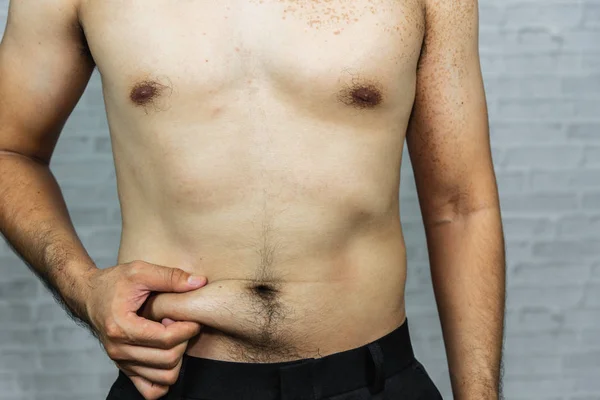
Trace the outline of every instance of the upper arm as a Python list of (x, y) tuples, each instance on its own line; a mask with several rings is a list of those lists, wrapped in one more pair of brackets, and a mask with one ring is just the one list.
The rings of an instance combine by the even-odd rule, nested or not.
[(0, 150), (15, 152), (49, 163), (53, 151), (63, 126), (83, 93), (94, 68), (94, 64), (86, 49), (84, 36), (79, 24), (77, 8), (74, 0), (12, 0), (9, 4), (7, 24), (0, 46)]
[(497, 204), (497, 191), (489, 140), (488, 118), (478, 50), (478, 0), (423, 0), (427, 2), (426, 9), (427, 27), (418, 70), (415, 100), (406, 138), (424, 221), (428, 223), (451, 218), (455, 215)]

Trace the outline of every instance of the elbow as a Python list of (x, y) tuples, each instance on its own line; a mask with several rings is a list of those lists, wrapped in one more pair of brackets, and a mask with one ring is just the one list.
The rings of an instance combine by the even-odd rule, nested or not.
[(0, 156), (19, 157), (27, 159), (35, 162), (44, 166), (49, 166), (50, 162), (50, 160), (48, 159), (44, 159), (34, 155), (27, 155), (16, 151), (4, 149), (0, 149)]
[(423, 218), (425, 225), (434, 226), (449, 224), (471, 216), (485, 210), (499, 207), (498, 196), (484, 196), (472, 194), (456, 193), (456, 192), (446, 197), (443, 201), (438, 201), (436, 206), (423, 211)]

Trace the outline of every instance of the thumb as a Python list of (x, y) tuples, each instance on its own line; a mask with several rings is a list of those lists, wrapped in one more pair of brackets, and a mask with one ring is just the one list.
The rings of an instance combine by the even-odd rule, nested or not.
[(175, 268), (146, 263), (142, 269), (141, 267), (135, 277), (136, 282), (143, 284), (149, 291), (166, 292), (184, 292), (196, 289), (205, 285), (207, 281), (206, 277), (194, 276), (187, 272), (179, 268)]

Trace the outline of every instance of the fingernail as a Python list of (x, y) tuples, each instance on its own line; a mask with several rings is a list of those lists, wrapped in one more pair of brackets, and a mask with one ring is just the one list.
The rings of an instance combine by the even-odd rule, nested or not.
[(203, 283), (203, 278), (198, 276), (193, 276), (193, 275), (188, 278), (188, 283), (192, 285), (198, 285), (202, 283)]

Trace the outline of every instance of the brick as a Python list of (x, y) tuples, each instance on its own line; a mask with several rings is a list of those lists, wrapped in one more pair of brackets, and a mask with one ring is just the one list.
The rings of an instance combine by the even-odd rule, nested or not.
[(581, 56), (581, 63), (583, 72), (584, 71), (596, 73), (600, 67), (600, 52), (596, 53), (583, 53)]
[(2, 389), (2, 393), (5, 395), (17, 392), (18, 388), (16, 382), (16, 374), (13, 372), (0, 372), (0, 388)]
[(562, 46), (564, 35), (557, 35), (553, 30), (546, 27), (532, 27), (522, 27), (517, 30), (502, 30), (497, 40), (490, 40), (492, 44), (496, 41), (502, 46), (498, 49), (507, 54), (520, 54), (525, 53), (532, 54), (550, 52), (558, 52)]
[(0, 330), (0, 348), (34, 347), (40, 345), (45, 347), (48, 343), (48, 329), (44, 328), (16, 328), (4, 326)]
[(34, 370), (37, 364), (37, 355), (34, 350), (24, 349), (0, 349), (0, 372), (21, 372)]
[(532, 244), (532, 252), (534, 256), (545, 258), (550, 258), (556, 260), (563, 260), (570, 261), (579, 260), (600, 256), (600, 240), (595, 240), (579, 239), (577, 240), (566, 240), (544, 241)]
[(531, 189), (535, 191), (550, 191), (560, 189), (577, 189), (600, 188), (600, 168), (577, 169), (563, 170), (555, 170), (546, 168), (542, 170), (535, 170), (530, 173), (529, 184)]
[(15, 324), (21, 324), (30, 323), (32, 320), (32, 313), (33, 315), (32, 306), (29, 304), (16, 302), (11, 300), (10, 304), (0, 300), (0, 323), (12, 326)]
[(51, 341), (54, 347), (65, 347), (71, 349), (80, 349), (95, 348), (99, 346), (98, 340), (93, 336), (89, 330), (78, 325), (71, 324), (69, 325), (60, 325), (52, 327), (51, 336)]
[(565, 320), (564, 311), (552, 309), (545, 305), (541, 306), (522, 306), (515, 310), (511, 310), (506, 313), (506, 328), (511, 333), (523, 333), (527, 332), (533, 334), (540, 331), (549, 332), (554, 332), (566, 327)]
[[(51, 394), (39, 393), (33, 395), (32, 400), (105, 400), (108, 392), (108, 390), (103, 393), (94, 393), (88, 390), (84, 393), (76, 394), (65, 394), (67, 393)], [(22, 398), (18, 400), (23, 400)]]
[(600, 315), (600, 307), (593, 308), (591, 307), (587, 307), (585, 308), (580, 308), (569, 310), (564, 315), (565, 321), (565, 325), (571, 327), (575, 327), (579, 329), (588, 328), (600, 328), (600, 321), (597, 316)]
[(600, 214), (591, 215), (581, 214), (574, 214), (566, 216), (560, 218), (557, 223), (557, 233), (559, 237), (577, 237), (596, 238), (600, 238)]
[(528, 217), (517, 217), (507, 216), (503, 218), (503, 228), (505, 236), (507, 237), (523, 239), (528, 239), (534, 235), (537, 237), (551, 237), (554, 233), (554, 225), (550, 219), (543, 217), (536, 218)]
[(600, 369), (600, 349), (595, 351), (588, 351), (584, 353), (577, 353), (564, 355), (563, 362), (563, 367), (566, 371), (573, 370), (579, 370)]
[(37, 323), (41, 322), (45, 323), (47, 322), (60, 323), (64, 325), (68, 325), (75, 324), (68, 316), (65, 310), (55, 302), (48, 296), (48, 302), (38, 304), (35, 315), (35, 322)]
[(480, 26), (479, 33), (480, 40), (480, 44), (479, 49), (482, 54), (493, 54), (502, 53), (502, 48), (504, 45), (503, 41), (505, 41), (503, 37), (504, 33), (498, 27)]
[(504, 155), (504, 151), (500, 148), (492, 145), (491, 148), (492, 160), (495, 166), (501, 163), (503, 159)]
[(511, 285), (507, 289), (507, 303), (514, 305), (519, 305), (526, 304), (530, 307), (548, 307), (554, 310), (561, 310), (567, 308), (572, 308), (578, 305), (582, 301), (583, 295), (580, 285), (568, 285), (549, 287), (537, 287), (528, 285), (524, 286)]
[(104, 228), (102, 229), (96, 229), (88, 235), (81, 237), (81, 239), (85, 247), (94, 250), (94, 254), (102, 254), (109, 253), (113, 254), (117, 252), (120, 244), (121, 234), (121, 229)]
[(108, 221), (108, 217), (106, 208), (99, 206), (95, 207), (77, 206), (70, 206), (69, 209), (69, 213), (73, 222), (74, 226), (89, 226), (106, 225)]
[(571, 263), (543, 262), (539, 263), (529, 262), (520, 262), (511, 270), (510, 278), (513, 285), (545, 286), (544, 287), (583, 284), (589, 280), (591, 266), (580, 263)]
[(577, 378), (571, 378), (563, 377), (560, 374), (552, 376), (527, 376), (513, 377), (504, 381), (504, 388), (507, 395), (507, 399), (513, 400), (514, 398), (511, 393), (522, 396), (523, 400), (527, 399), (562, 400), (564, 399), (563, 395), (571, 394), (576, 388), (578, 384)]
[(506, 369), (505, 374), (506, 379), (509, 379), (514, 376), (525, 376), (535, 374), (539, 375), (554, 374), (560, 374), (562, 371), (561, 365), (562, 361), (562, 356), (558, 355), (533, 355), (525, 356), (514, 354), (509, 354), (504, 357), (505, 365), (509, 365), (511, 367)]
[[(554, 73), (558, 74), (571, 73), (580, 69), (580, 66), (583, 62), (582, 55), (575, 53), (564, 53), (553, 51), (544, 52), (540, 53), (535, 51), (531, 53), (511, 54), (503, 54), (492, 60), (500, 66), (496, 72), (503, 73), (510, 71), (518, 72), (520, 74), (528, 74), (533, 75), (541, 73)], [(594, 60), (588, 57), (586, 60), (586, 67), (590, 68)], [(596, 72), (596, 70), (591, 71)]]
[(113, 204), (118, 203), (117, 189), (116, 184), (111, 182), (95, 185), (70, 183), (61, 183), (60, 186), (67, 205), (71, 205), (80, 204), (89, 206), (96, 205), (106, 206), (108, 204)]
[(583, 345), (588, 345), (591, 347), (596, 347), (600, 348), (600, 328), (584, 328), (581, 333), (581, 337)]
[(588, 1), (583, 3), (583, 26), (588, 27), (600, 27), (600, 3)]
[(578, 208), (579, 204), (576, 194), (572, 193), (554, 192), (548, 192), (544, 193), (524, 194), (501, 194), (500, 204), (502, 211), (507, 213), (536, 215), (541, 214), (545, 214), (548, 212), (572, 211)]
[(82, 366), (86, 366), (86, 372), (107, 371), (113, 370), (115, 366), (107, 356), (103, 356), (100, 349), (75, 350), (45, 350), (40, 352), (40, 364), (42, 369), (47, 370), (51, 370), (54, 372), (58, 372), (62, 371), (69, 374), (80, 370)]
[(592, 99), (573, 99), (569, 98), (543, 99), (535, 99), (531, 98), (527, 99), (515, 98), (500, 98), (497, 100), (498, 108), (498, 117), (508, 119), (525, 119), (546, 120), (555, 121), (579, 117), (582, 118), (596, 118), (600, 105), (600, 100)]
[(600, 395), (596, 396), (592, 395), (575, 395), (577, 396), (572, 396), (568, 397), (568, 400), (600, 400)]
[(561, 28), (576, 27), (581, 23), (582, 17), (582, 11), (580, 7), (574, 7), (572, 3), (556, 2), (548, 2), (542, 6), (537, 2), (530, 2), (520, 1), (522, 2), (507, 3), (506, 10), (506, 28), (519, 29), (523, 29), (523, 27), (534, 27), (536, 26), (554, 28)]
[(108, 210), (109, 214), (109, 223), (114, 224), (120, 227), (122, 223), (122, 214), (120, 209), (118, 208), (113, 209), (115, 210)]
[(116, 253), (111, 255), (101, 256), (93, 256), (93, 258), (94, 262), (97, 267), (102, 268), (113, 266), (117, 265), (117, 257)]
[(571, 51), (580, 51), (584, 52), (589, 51), (593, 52), (598, 50), (598, 42), (597, 38), (600, 37), (600, 27), (589, 27), (584, 29), (570, 30), (562, 32), (563, 46)]
[(499, 190), (501, 193), (514, 192), (522, 192), (525, 186), (525, 171), (498, 171), (496, 174), (496, 178)]
[(600, 307), (600, 285), (596, 284), (589, 284), (585, 289), (585, 296), (584, 303), (586, 307)]
[(72, 159), (68, 161), (53, 161), (51, 164), (51, 170), (59, 183), (67, 182), (88, 184), (92, 182), (99, 183), (110, 180), (114, 177), (114, 168), (109, 158), (101, 159), (90, 159), (89, 154), (86, 161), (81, 160), (75, 161)]
[(588, 371), (576, 371), (579, 376), (577, 379), (577, 392), (588, 393), (588, 394), (592, 392), (598, 393), (600, 390), (600, 380), (596, 379), (598, 375), (598, 370), (592, 370)]
[(588, 74), (581, 76), (567, 76), (562, 79), (562, 92), (567, 95), (572, 96), (585, 96), (598, 97), (598, 92), (600, 92), (600, 74)]
[(520, 260), (524, 258), (529, 258), (531, 255), (531, 246), (528, 240), (518, 240), (508, 237), (505, 238), (507, 251), (506, 254), (507, 262), (511, 263), (515, 260)]
[(90, 82), (85, 92), (80, 100), (80, 104), (84, 107), (90, 109), (100, 109), (104, 108), (104, 101), (101, 87), (97, 85)]
[(82, 394), (88, 393), (90, 388), (97, 386), (97, 377), (92, 373), (72, 373), (64, 374), (52, 372), (34, 372), (32, 373), (21, 373), (18, 379), (19, 385), (22, 390), (35, 393), (54, 394), (59, 393)]
[(492, 27), (500, 26), (504, 25), (505, 18), (504, 7), (502, 7), (497, 4), (492, 4), (488, 3), (480, 3), (479, 12), (480, 26), (486, 27)]
[(118, 376), (118, 371), (117, 367), (113, 365), (113, 371), (111, 372), (100, 372), (97, 374), (99, 382), (99, 387), (101, 388), (105, 388), (107, 393), (110, 388), (114, 383), (116, 380)]
[(560, 96), (564, 89), (560, 79), (553, 75), (543, 76), (537, 75), (533, 76), (529, 75), (512, 75), (500, 74), (496, 76), (488, 74), (485, 78), (485, 83), (486, 87), (493, 87), (497, 89), (490, 93), (490, 96), (517, 98), (539, 98)]
[(0, 254), (5, 255), (14, 255), (14, 252), (4, 236), (0, 234)]
[(93, 137), (106, 136), (108, 132), (108, 123), (104, 113), (99, 113), (92, 110), (90, 112), (86, 112), (84, 108), (79, 105), (77, 111), (72, 114), (65, 125), (65, 131), (77, 131), (77, 134)]
[(508, 122), (501, 120), (490, 122), (490, 135), (494, 141), (501, 144), (506, 143), (514, 146), (526, 144), (535, 145), (542, 143), (567, 143), (568, 137), (562, 123), (552, 123), (528, 121), (515, 121)]
[(582, 202), (582, 206), (584, 210), (600, 210), (600, 192), (589, 192), (591, 193), (586, 193), (583, 195)]
[(5, 299), (17, 299), (15, 300), (24, 299), (35, 298), (37, 295), (38, 287), (36, 278), (19, 278), (21, 279), (16, 279), (9, 282), (0, 282), (0, 300)]
[[(582, 122), (578, 123), (574, 122), (570, 122), (567, 130), (567, 134), (570, 139), (574, 139), (581, 140), (587, 142), (600, 142), (600, 123), (596, 122)], [(599, 64), (599, 70), (600, 68), (600, 62)]]
[(592, 266), (591, 275), (591, 280), (594, 281), (600, 281), (600, 263)]
[(90, 155), (92, 148), (91, 141), (90, 137), (86, 136), (60, 136), (55, 149), (53, 156), (53, 158), (60, 157), (65, 157), (70, 156), (74, 154), (81, 155)]
[(587, 166), (600, 166), (600, 146), (586, 146), (584, 150), (584, 165)]
[(557, 161), (560, 160), (560, 167), (575, 167), (581, 163), (583, 155), (583, 146), (539, 146), (522, 146), (506, 149), (502, 165), (505, 168), (510, 167), (547, 167), (551, 168), (557, 166)]
[(94, 152), (101, 154), (112, 154), (112, 148), (111, 141), (110, 137), (98, 137), (94, 139)]
[(34, 273), (33, 273), (23, 261), (14, 254), (9, 254), (11, 255), (0, 256), (0, 265), (2, 269), (2, 273), (0, 275), (0, 282), (7, 282), (17, 280), (26, 280), (35, 277)]

